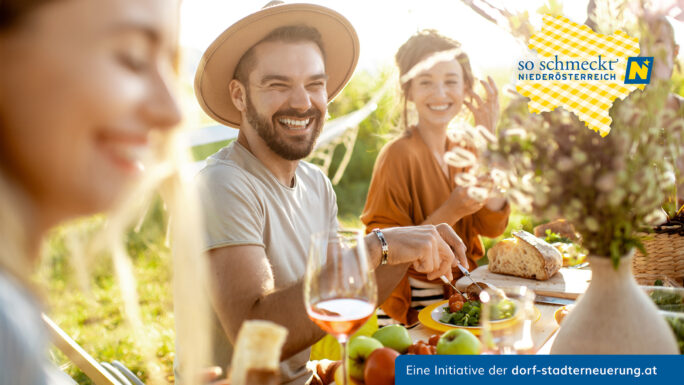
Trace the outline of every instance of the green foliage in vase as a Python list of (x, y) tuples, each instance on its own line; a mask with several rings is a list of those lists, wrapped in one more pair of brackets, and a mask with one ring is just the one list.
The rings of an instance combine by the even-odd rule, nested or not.
[(616, 101), (611, 111), (613, 121), (610, 135), (603, 137), (589, 129), (573, 114), (561, 108), (539, 114), (520, 113), (520, 108), (506, 119), (510, 125), (502, 128), (498, 140), (491, 144), (485, 155), (492, 163), (506, 169), (510, 188), (507, 194), (522, 208), (541, 218), (563, 217), (571, 221), (582, 237), (583, 246), (592, 254), (612, 257), (616, 266), (620, 258), (635, 247), (643, 248), (636, 232), (664, 219), (661, 206), (673, 184), (675, 172), (674, 161), (681, 150), (684, 133), (682, 119), (665, 106), (669, 93), (669, 83), (661, 82), (649, 86), (643, 91), (635, 91), (623, 101)]

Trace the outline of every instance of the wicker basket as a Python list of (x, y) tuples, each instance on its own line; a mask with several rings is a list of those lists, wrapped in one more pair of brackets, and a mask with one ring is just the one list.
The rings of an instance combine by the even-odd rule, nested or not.
[(636, 251), (633, 261), (633, 272), (635, 276), (667, 277), (681, 284), (684, 282), (684, 236), (677, 234), (645, 234), (642, 240), (648, 255), (643, 255), (640, 251)]
[(663, 283), (662, 286), (667, 287), (684, 287), (681, 281), (677, 281), (671, 278), (666, 276), (650, 274), (646, 274), (642, 273), (643, 274), (634, 274), (636, 280), (639, 285), (644, 286), (654, 286), (655, 282), (659, 280)]

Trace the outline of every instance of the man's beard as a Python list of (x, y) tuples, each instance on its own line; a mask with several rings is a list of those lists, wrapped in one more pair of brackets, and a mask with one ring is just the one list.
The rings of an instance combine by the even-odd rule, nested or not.
[[(287, 160), (299, 160), (308, 156), (312, 151), (317, 138), (320, 134), (323, 124), (321, 111), (313, 107), (302, 113), (290, 108), (276, 112), (272, 117), (271, 122), (267, 118), (259, 114), (252, 103), (249, 93), (247, 93), (246, 113), (248, 122), (256, 131), (271, 150), (279, 156)], [(283, 116), (301, 118), (309, 118), (313, 119), (314, 128), (310, 136), (298, 138), (280, 135), (275, 127), (277, 123), (277, 119)]]

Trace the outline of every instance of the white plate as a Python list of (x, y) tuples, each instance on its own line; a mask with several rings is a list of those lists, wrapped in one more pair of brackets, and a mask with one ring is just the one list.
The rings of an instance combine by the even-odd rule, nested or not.
[[(463, 328), (468, 329), (479, 329), (481, 326), (464, 326), (441, 322), (440, 319), (444, 313), (443, 309), (448, 308), (449, 306), (448, 302), (441, 305), (432, 310), (431, 314), (431, 318), (436, 322), (443, 325), (447, 326)], [(517, 314), (519, 307), (516, 301), (516, 313), (512, 317), (494, 321), (491, 321), (491, 323), (501, 323), (515, 318)]]

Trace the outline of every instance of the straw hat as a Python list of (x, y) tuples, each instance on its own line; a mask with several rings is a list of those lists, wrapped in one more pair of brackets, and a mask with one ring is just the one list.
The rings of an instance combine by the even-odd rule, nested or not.
[(200, 105), (207, 114), (219, 122), (238, 129), (241, 121), (241, 114), (233, 104), (229, 94), (228, 84), (233, 78), (237, 64), (244, 54), (272, 31), (277, 28), (290, 25), (305, 25), (317, 29), (321, 36), (326, 59), (328, 102), (332, 100), (344, 87), (351, 77), (358, 61), (359, 53), (359, 42), (356, 32), (348, 20), (340, 14), (323, 6), (311, 4), (294, 3), (275, 5), (262, 9), (243, 18), (224, 31), (204, 52), (195, 76), (195, 93)]

